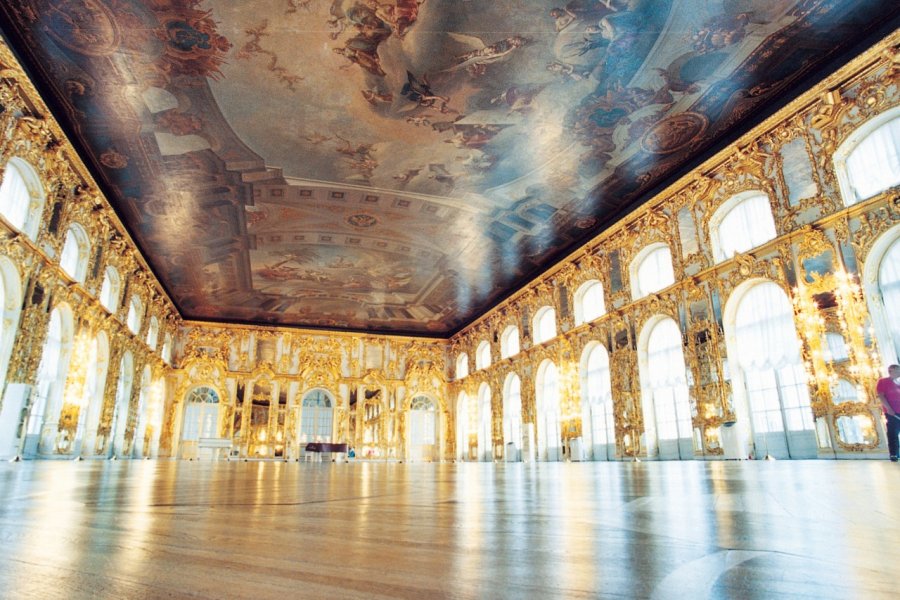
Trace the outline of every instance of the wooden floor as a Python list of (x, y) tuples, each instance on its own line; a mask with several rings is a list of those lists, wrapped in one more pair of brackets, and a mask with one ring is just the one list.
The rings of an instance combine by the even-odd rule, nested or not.
[(886, 461), (717, 462), (526, 464), (311, 464), (248, 462), (210, 463), (159, 461), (3, 463), (0, 467), (0, 598), (317, 598), (518, 598), (853, 598), (898, 597), (900, 565), (900, 465)]

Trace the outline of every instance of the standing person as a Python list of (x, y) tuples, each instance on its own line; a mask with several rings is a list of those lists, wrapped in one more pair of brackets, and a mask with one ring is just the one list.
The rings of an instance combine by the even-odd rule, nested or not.
[(888, 377), (880, 379), (877, 384), (876, 390), (887, 419), (887, 433), (890, 458), (891, 462), (897, 462), (900, 455), (900, 440), (897, 439), (900, 435), (900, 365), (891, 365), (888, 369)]

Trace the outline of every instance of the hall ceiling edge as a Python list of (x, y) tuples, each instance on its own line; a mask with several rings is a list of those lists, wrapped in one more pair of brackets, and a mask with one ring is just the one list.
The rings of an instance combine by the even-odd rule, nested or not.
[(900, 4), (873, 0), (572, 0), (568, 4), (530, 0), (463, 2), (456, 0), (266, 0), (250, 3), (208, 0), (8, 0), (0, 5), (2, 30), (185, 320), (440, 337), (453, 335), (686, 172), (859, 51), (860, 46), (900, 25)]

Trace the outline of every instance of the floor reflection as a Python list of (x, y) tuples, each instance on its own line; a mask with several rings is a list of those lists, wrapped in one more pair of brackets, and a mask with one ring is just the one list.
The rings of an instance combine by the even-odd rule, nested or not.
[(137, 461), (0, 464), (0, 596), (50, 598), (154, 598), (159, 596), (358, 598), (580, 598), (613, 597), (666, 598), (814, 596), (835, 598), (892, 596), (900, 517), (898, 468), (887, 462), (668, 463), (444, 464), (405, 465), (385, 463), (316, 464)]

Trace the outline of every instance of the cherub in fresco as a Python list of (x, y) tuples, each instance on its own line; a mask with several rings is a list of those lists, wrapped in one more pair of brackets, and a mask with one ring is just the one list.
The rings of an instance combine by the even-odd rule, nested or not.
[(482, 172), (489, 170), (494, 165), (494, 158), (490, 155), (475, 149), (474, 151), (465, 156), (458, 156), (454, 158), (460, 162), (461, 166), (468, 170), (472, 170)]
[(547, 64), (547, 70), (552, 73), (568, 77), (576, 81), (581, 81), (586, 79), (590, 75), (589, 71), (578, 69), (573, 65), (555, 61), (555, 62)]
[(311, 11), (310, 5), (312, 0), (286, 0), (288, 6), (285, 11), (285, 15), (291, 14), (299, 12), (301, 8), (309, 12)]
[(577, 19), (576, 15), (566, 8), (554, 8), (550, 10), (550, 15), (555, 21), (555, 29), (558, 34), (560, 32), (570, 25)]
[[(344, 47), (333, 48), (333, 52), (346, 58), (353, 64), (356, 64), (366, 71), (372, 74), (383, 78), (386, 74), (380, 63), (380, 58), (377, 53), (377, 44), (372, 44), (369, 38), (363, 35), (359, 35), (352, 38), (346, 42)], [(346, 68), (346, 65), (340, 68)]]
[[(420, 107), (435, 109), (442, 113), (453, 112), (457, 112), (447, 107), (451, 99), (447, 96), (438, 95), (431, 89), (426, 73), (420, 79), (407, 70), (407, 81), (401, 90), (401, 95), (416, 103)], [(440, 102), (440, 108), (436, 108), (437, 102)]]
[(529, 90), (513, 86), (503, 92), (490, 100), (490, 104), (506, 104), (509, 108), (508, 114), (511, 115), (515, 113), (524, 114), (532, 110), (532, 103), (534, 99), (547, 85), (543, 85)]
[(373, 106), (377, 106), (381, 103), (391, 103), (394, 98), (393, 94), (387, 92), (383, 93), (376, 90), (366, 89), (365, 90), (361, 90), (361, 92), (366, 101)]
[(444, 141), (462, 149), (479, 149), (485, 145), (506, 127), (506, 125), (476, 124), (458, 125), (453, 126), (454, 134), (451, 138)]
[(312, 145), (316, 146), (326, 141), (332, 140), (333, 138), (329, 136), (326, 136), (316, 131), (315, 130), (312, 134), (304, 136), (304, 139), (311, 143)]
[(343, 143), (343, 146), (338, 146), (336, 149), (337, 152), (345, 156), (354, 160), (361, 159), (370, 159), (374, 158), (372, 152), (374, 148), (374, 144), (362, 144), (354, 145), (348, 140), (338, 135), (334, 136)]
[(256, 274), (263, 279), (269, 281), (279, 281), (279, 282), (295, 280), (299, 279), (300, 269), (281, 264), (271, 266), (267, 265), (256, 270)]
[(399, 182), (399, 186), (402, 190), (413, 179), (422, 171), (422, 167), (412, 169), (408, 169), (399, 175), (394, 175), (391, 177)]
[(411, 124), (417, 126), (431, 126), (431, 121), (427, 117), (423, 116), (409, 116), (405, 118), (406, 123)]
[(448, 191), (453, 189), (455, 186), (455, 180), (456, 176), (453, 175), (446, 169), (444, 164), (431, 163), (428, 165), (429, 173), (428, 178), (444, 185), (448, 187)]
[(367, 0), (367, 4), (374, 10), (377, 16), (395, 28), (398, 38), (402, 39), (411, 26), (416, 22), (419, 10), (419, 6), (425, 3), (425, 0), (396, 0), (395, 4), (380, 3), (376, 0)]
[(697, 52), (704, 53), (721, 49), (738, 42), (746, 36), (746, 27), (750, 21), (751, 13), (744, 12), (733, 15), (719, 15), (705, 22), (701, 27), (694, 31), (690, 37), (693, 47)]
[(451, 72), (462, 69), (467, 69), (473, 74), (483, 74), (484, 70), (480, 67), (507, 59), (512, 53), (530, 43), (529, 39), (518, 35), (509, 37), (490, 45), (486, 45), (479, 37), (455, 33), (448, 33), (449, 36), (458, 41), (474, 49), (470, 51), (454, 57), (455, 64), (446, 70)]

